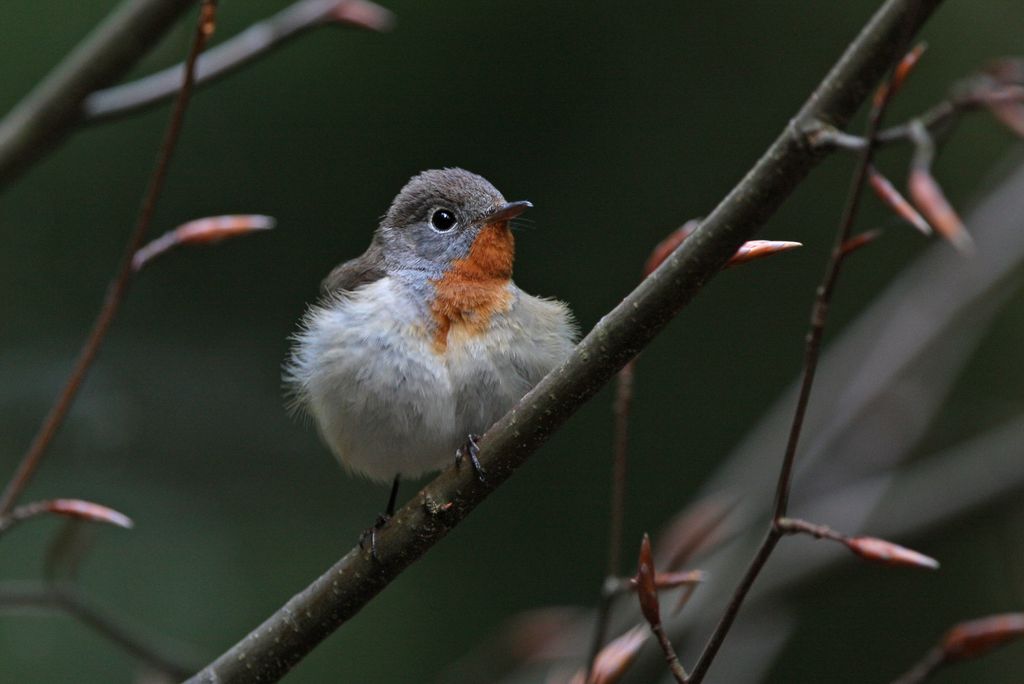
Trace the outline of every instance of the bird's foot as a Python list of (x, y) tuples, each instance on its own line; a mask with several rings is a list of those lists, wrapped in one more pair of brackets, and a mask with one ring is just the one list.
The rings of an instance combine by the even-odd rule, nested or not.
[(391, 514), (384, 513), (377, 516), (373, 525), (362, 532), (359, 538), (359, 546), (365, 552), (368, 548), (372, 558), (376, 561), (380, 563), (380, 558), (377, 552), (377, 532), (385, 526), (391, 519)]
[(463, 459), (468, 457), (479, 482), (485, 482), (485, 472), (478, 458), (480, 449), (478, 443), (479, 435), (469, 434), (464, 445), (458, 448), (455, 455), (455, 463), (457, 467), (460, 466)]

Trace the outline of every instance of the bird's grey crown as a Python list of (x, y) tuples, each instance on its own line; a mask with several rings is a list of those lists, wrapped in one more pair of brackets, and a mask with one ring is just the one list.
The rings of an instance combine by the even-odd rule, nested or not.
[(383, 220), (382, 226), (399, 229), (425, 220), (429, 211), (437, 207), (455, 211), (461, 222), (473, 222), (506, 201), (501, 193), (485, 178), (460, 168), (444, 168), (424, 171), (411, 178), (395, 198)]
[[(454, 260), (465, 257), (481, 227), (483, 217), (505, 202), (504, 197), (490, 182), (478, 175), (459, 168), (444, 168), (424, 171), (411, 178), (395, 198), (382, 220), (369, 248), (363, 255), (340, 265), (322, 283), (324, 294), (351, 291), (389, 275), (396, 277), (412, 288), (426, 295), (431, 281), (441, 276)], [(430, 217), (438, 209), (449, 210), (458, 220), (451, 231), (439, 232), (431, 228)]]

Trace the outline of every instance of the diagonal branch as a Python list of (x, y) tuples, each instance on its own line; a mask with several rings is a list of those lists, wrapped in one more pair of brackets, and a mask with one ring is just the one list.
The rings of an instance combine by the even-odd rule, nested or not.
[[(265, 55), (308, 30), (333, 23), (345, 23), (378, 31), (387, 31), (393, 23), (393, 16), (387, 9), (367, 0), (298, 0), (267, 19), (254, 24), (237, 35), (205, 52), (196, 65), (196, 84), (201, 85), (224, 76)], [(83, 117), (91, 122), (101, 121), (143, 109), (173, 97), (181, 85), (184, 68), (183, 62), (138, 80), (93, 92), (82, 102)]]
[(0, 122), (0, 189), (16, 178), (47, 150), (59, 142), (81, 118), (81, 103), (90, 93), (117, 80), (154, 45), (184, 11), (196, 4), (195, 0), (128, 0), (109, 16), (24, 99)]
[[(808, 446), (800, 455), (807, 468), (796, 478), (809, 486), (795, 488), (793, 502), (809, 520), (827, 520), (844, 529), (869, 530), (884, 537), (910, 539), (939, 529), (957, 518), (1017, 501), (1024, 492), (1024, 459), (1019, 458), (1019, 445), (1024, 443), (1024, 416), (980, 433), (943, 452), (926, 454), (900, 465), (914, 449), (956, 377), (996, 315), (1021, 284), (1016, 275), (1024, 258), (1024, 233), (1005, 217), (1024, 214), (1024, 166), (1018, 164), (988, 189), (966, 218), (978, 240), (977, 256), (966, 262), (953, 250), (935, 241), (839, 334), (825, 353), (819, 376), (817, 407), (805, 429)], [(691, 662), (733, 591), (734, 582), (756, 545), (773, 492), (763, 486), (778, 475), (778, 463), (764, 457), (764, 445), (784, 443), (791, 422), (796, 385), (780, 395), (760, 422), (708, 480), (697, 497), (659, 533), (668, 568), (680, 567), (679, 555), (691, 559), (691, 539), (704, 537), (700, 566), (714, 580), (695, 593), (684, 614), (665, 624), (674, 643), (683, 645), (684, 662)], [(780, 563), (758, 581), (744, 609), (750, 617), (767, 613), (777, 618), (794, 591), (846, 558), (823, 544), (803, 544), (799, 562)], [(593, 611), (559, 633), (559, 642), (577, 645), (547, 660), (544, 670), (553, 673), (579, 668), (596, 616)], [(751, 642), (763, 639), (763, 630), (744, 631), (751, 617), (729, 636), (732, 656), (715, 664), (734, 679), (750, 680), (749, 672), (734, 669), (737, 653), (761, 648)], [(630, 672), (630, 681), (654, 681), (665, 674), (660, 652), (647, 647)], [(613, 626), (618, 631), (640, 619), (635, 609), (618, 616)], [(533, 662), (523, 664), (499, 681), (519, 681), (525, 672), (536, 673)], [(869, 444), (850, 436), (871, 434)], [(894, 412), (906, 419), (894, 425)]]
[(832, 297), (846, 256), (850, 254), (848, 246), (859, 209), (875, 148), (875, 139), (890, 98), (898, 87), (894, 76), (881, 86), (876, 95), (868, 116), (866, 142), (853, 175), (830, 256), (811, 309), (810, 324), (806, 337), (802, 378), (778, 479), (769, 528), (693, 669), (691, 680), (694, 684), (702, 682), (733, 624), (750, 590), (785, 532), (782, 523), (787, 512), (796, 456), (820, 358), (822, 343)]
[(192, 91), (195, 63), (214, 30), (216, 0), (202, 0), (197, 25), (188, 55), (182, 85), (178, 93), (136, 221), (125, 248), (120, 265), (108, 288), (103, 304), (81, 349), (67, 380), (14, 473), (0, 495), (0, 515), (9, 513), (26, 487), (67, 415), (86, 376), (97, 356), (125, 297), (135, 272), (132, 265), (134, 254), (140, 249), (153, 218), (158, 200), (162, 192), (173, 152), (179, 139)]
[(488, 474), (487, 482), (478, 482), (470, 469), (448, 469), (429, 484), (378, 533), (376, 558), (356, 547), (246, 637), (188, 682), (276, 681), (450, 531), (539, 448), (550, 435), (665, 327), (732, 255), (770, 217), (823, 156), (805, 138), (803, 131), (817, 120), (844, 127), (884, 72), (906, 51), (910, 40), (941, 0), (888, 0), (868, 23), (786, 129), (751, 170), (681, 247), (596, 325), (561, 367), (555, 370), (488, 431), (481, 442), (480, 460)]

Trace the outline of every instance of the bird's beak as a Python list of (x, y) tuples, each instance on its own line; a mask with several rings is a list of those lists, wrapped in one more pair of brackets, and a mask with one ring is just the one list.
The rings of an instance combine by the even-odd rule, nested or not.
[(500, 205), (485, 216), (482, 221), (484, 224), (504, 222), (519, 216), (527, 209), (533, 206), (531, 202), (527, 201), (516, 201)]

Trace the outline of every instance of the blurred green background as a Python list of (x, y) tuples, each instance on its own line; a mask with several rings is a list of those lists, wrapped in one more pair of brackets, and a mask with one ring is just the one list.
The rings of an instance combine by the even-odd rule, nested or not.
[[(81, 588), (152, 634), (188, 644), (201, 663), (235, 642), (347, 550), (379, 511), (387, 491), (344, 475), (309, 426), (289, 418), (282, 405), (280, 366), (299, 317), (333, 264), (361, 253), (387, 204), (409, 176), (425, 168), (460, 165), (489, 178), (508, 198), (533, 200), (532, 227), (518, 233), (516, 279), (525, 290), (569, 301), (586, 331), (632, 287), (651, 246), (684, 220), (707, 213), (759, 156), (876, 7), (877, 0), (837, 2), (417, 2), (394, 0), (396, 30), (384, 35), (339, 28), (316, 30), (195, 96), (152, 235), (196, 217), (236, 212), (270, 214), (278, 229), (208, 249), (183, 250), (152, 265), (138, 281), (73, 411), (23, 501), (67, 495), (105, 503), (134, 517), (134, 531), (100, 529), (81, 573)], [(519, 610), (555, 604), (592, 605), (603, 574), (611, 430), (608, 391), (588, 405), (470, 519), (294, 670), (288, 682), (432, 682)], [(837, 220), (852, 160), (842, 155), (825, 162), (760, 235), (804, 241), (805, 249), (720, 276), (649, 349), (639, 367), (627, 516), (627, 547), (675, 513), (799, 370), (807, 310)], [(7, 479), (62, 382), (99, 304), (146, 185), (169, 109), (165, 107), (80, 131), (3, 194), (0, 211), (0, 478)], [(1023, 508), (993, 508), (932, 536), (908, 541), (943, 560), (945, 571), (926, 580), (849, 565), (800, 599), (796, 632), (772, 670), (771, 681), (889, 681), (954, 620), (1020, 607), (1024, 599)], [(931, 48), (893, 109), (893, 121), (922, 110), (990, 57), (1023, 52), (1024, 5), (1015, 0), (948, 1), (923, 33)], [(131, 682), (138, 663), (72, 619), (43, 612), (0, 613), (0, 682)], [(9, 0), (0, 7), (0, 110), (7, 111), (116, 3)], [(1018, 294), (1003, 312), (927, 443), (938, 448), (1024, 407), (1024, 301)], [(989, 170), (1018, 143), (989, 117), (968, 118), (941, 156), (937, 171), (955, 204), (983, 193)], [(835, 332), (923, 247), (923, 239), (900, 227), (850, 266), (835, 304)], [(36, 579), (58, 521), (36, 520), (5, 536), (0, 553), (0, 579)], [(1024, 648), (1017, 646), (937, 677), (940, 682), (1010, 682), (1024, 670)], [(216, 39), (221, 40), (285, 6), (285, 2), (222, 0)], [(140, 75), (180, 60), (191, 38), (191, 18), (173, 30), (132, 74)], [(860, 227), (896, 224), (869, 198)], [(905, 166), (905, 149), (882, 158), (895, 177)]]

